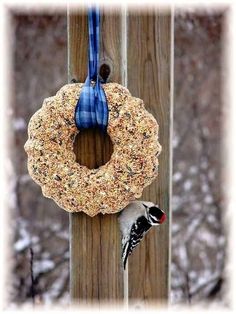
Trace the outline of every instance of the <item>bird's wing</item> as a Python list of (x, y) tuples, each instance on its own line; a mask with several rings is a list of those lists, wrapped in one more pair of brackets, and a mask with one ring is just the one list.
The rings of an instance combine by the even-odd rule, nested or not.
[(124, 268), (125, 269), (128, 257), (132, 252), (135, 247), (139, 244), (143, 237), (145, 233), (149, 230), (151, 226), (147, 220), (144, 216), (142, 216), (137, 219), (137, 220), (132, 226), (131, 228), (129, 240), (126, 241), (123, 246), (122, 255), (123, 262)]

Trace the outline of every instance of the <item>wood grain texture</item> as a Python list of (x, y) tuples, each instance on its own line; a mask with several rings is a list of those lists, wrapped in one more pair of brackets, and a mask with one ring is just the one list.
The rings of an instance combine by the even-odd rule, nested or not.
[[(70, 287), (71, 297), (76, 301), (89, 302), (117, 301), (123, 299), (123, 276), (120, 257), (120, 235), (117, 215), (101, 215), (91, 218), (81, 212), (74, 214), (70, 214), (70, 250), (71, 254), (70, 261)], [(85, 14), (80, 9), (79, 13), (73, 10), (73, 14), (68, 14), (68, 33), (69, 81), (73, 78), (81, 82), (85, 80), (87, 73), (87, 49), (88, 45), (87, 18)], [(122, 81), (121, 72), (120, 27), (120, 18), (118, 13), (112, 13), (107, 12), (101, 16), (102, 26), (101, 61), (107, 63), (111, 68), (111, 73), (109, 80), (118, 82)], [(108, 138), (103, 136), (96, 130), (86, 130), (78, 140), (75, 146), (75, 151), (79, 162), (91, 168), (98, 167), (108, 161), (112, 151), (112, 146)]]
[[(162, 152), (159, 159), (160, 162), (158, 179), (150, 186), (146, 188), (141, 199), (152, 201), (160, 206), (167, 214), (170, 219), (170, 147), (171, 109), (170, 86), (171, 82), (170, 77), (171, 55), (171, 15), (169, 11), (161, 12), (156, 8), (149, 12), (130, 12), (128, 20), (128, 39), (127, 54), (128, 58), (127, 62), (128, 66), (128, 88), (133, 95), (144, 100), (146, 107), (156, 118), (160, 127), (159, 134), (160, 142), (162, 146)], [(153, 228), (147, 235), (141, 245), (137, 248), (129, 259), (129, 298), (145, 300), (147, 302), (166, 302), (168, 298), (169, 282), (169, 224), (170, 220), (168, 219), (160, 228)]]

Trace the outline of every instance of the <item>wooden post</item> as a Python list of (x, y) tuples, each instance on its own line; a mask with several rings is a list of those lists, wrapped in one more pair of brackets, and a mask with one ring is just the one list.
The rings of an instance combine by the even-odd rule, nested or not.
[[(151, 186), (145, 189), (142, 199), (149, 200), (159, 204), (167, 213), (169, 218), (165, 224), (152, 230), (135, 250), (129, 260), (128, 273), (128, 296), (130, 300), (139, 299), (148, 303), (156, 301), (167, 301), (169, 289), (169, 271), (170, 247), (169, 243), (170, 207), (170, 186), (171, 164), (170, 136), (171, 132), (171, 81), (170, 77), (171, 59), (171, 15), (170, 11), (161, 12), (156, 8), (149, 12), (130, 12), (122, 16), (121, 11), (110, 12), (106, 10), (101, 17), (102, 23), (101, 62), (109, 65), (111, 69), (110, 81), (126, 84), (132, 94), (143, 99), (147, 108), (156, 117), (160, 127), (160, 140), (163, 150), (160, 156), (159, 177)], [(91, 218), (82, 213), (70, 214), (70, 287), (71, 297), (77, 301), (118, 301), (124, 298), (124, 289), (123, 274), (120, 257), (120, 236), (117, 215), (101, 215)], [(81, 9), (68, 13), (68, 34), (69, 80), (74, 79), (84, 83), (87, 73), (87, 53), (88, 41), (86, 12)], [(96, 131), (88, 130), (77, 142), (76, 150), (77, 160), (91, 168), (100, 166), (108, 160), (112, 150), (109, 139), (105, 139)]]
[(172, 122), (171, 93), (171, 19), (171, 15), (170, 11), (163, 11), (155, 7), (153, 10), (145, 13), (144, 11), (130, 13), (128, 21), (128, 45), (127, 50), (128, 62), (128, 88), (133, 95), (144, 100), (146, 107), (156, 118), (160, 126), (159, 133), (159, 139), (162, 146), (162, 152), (159, 158), (159, 174), (157, 179), (153, 184), (146, 188), (141, 199), (152, 201), (157, 204), (167, 213), (168, 217), (167, 221), (161, 227), (152, 229), (145, 238), (129, 259), (129, 298), (144, 300), (148, 303), (158, 301), (158, 302), (167, 301), (169, 292), (169, 278), (170, 240), (169, 236), (170, 220), (170, 194), (171, 160), (170, 141)]
[[(123, 275), (121, 261), (121, 248), (120, 235), (117, 215), (101, 215), (91, 218), (82, 213), (70, 214), (70, 289), (71, 297), (76, 301), (90, 302), (93, 301), (118, 301), (123, 299)], [(78, 12), (74, 11), (68, 14), (68, 34), (69, 80), (74, 78), (80, 82), (84, 82), (87, 74), (87, 57), (88, 43), (87, 20), (87, 12), (80, 9)], [(111, 72), (109, 80), (122, 83), (121, 58), (121, 23), (120, 14), (107, 12), (101, 16), (102, 26), (101, 51), (100, 55), (101, 61), (100, 66), (104, 63), (109, 65)], [(112, 150), (112, 146), (109, 140), (95, 130), (89, 130), (84, 132), (77, 142), (76, 149), (77, 160), (90, 168), (98, 167), (109, 160)]]

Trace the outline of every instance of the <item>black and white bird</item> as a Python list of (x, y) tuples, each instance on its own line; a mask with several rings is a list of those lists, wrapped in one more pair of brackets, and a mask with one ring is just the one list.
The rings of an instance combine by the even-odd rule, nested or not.
[(134, 248), (138, 245), (144, 236), (152, 226), (160, 225), (165, 221), (166, 215), (158, 206), (151, 202), (138, 201), (134, 201), (124, 208), (119, 217), (120, 227), (122, 234), (122, 257), (124, 269), (125, 269), (128, 257), (132, 252)]

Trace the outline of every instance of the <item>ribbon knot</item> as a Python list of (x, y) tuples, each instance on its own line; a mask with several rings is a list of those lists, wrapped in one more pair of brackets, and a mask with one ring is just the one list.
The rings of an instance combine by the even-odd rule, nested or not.
[(78, 129), (83, 129), (87, 128), (98, 127), (104, 131), (106, 131), (107, 126), (108, 122), (108, 107), (105, 93), (102, 87), (100, 80), (98, 71), (99, 69), (99, 47), (100, 25), (100, 19), (99, 8), (90, 9), (88, 13), (89, 46), (88, 75), (81, 91), (80, 96), (75, 109), (75, 122)]

